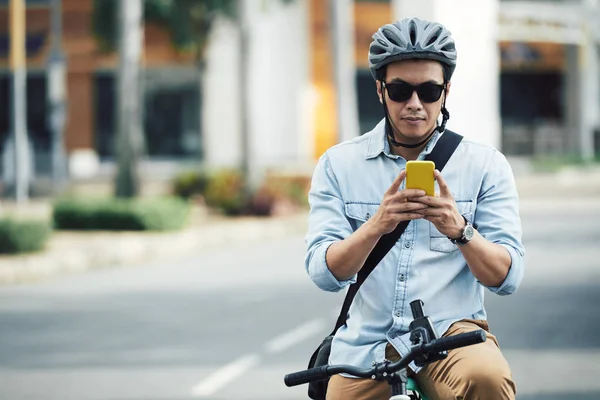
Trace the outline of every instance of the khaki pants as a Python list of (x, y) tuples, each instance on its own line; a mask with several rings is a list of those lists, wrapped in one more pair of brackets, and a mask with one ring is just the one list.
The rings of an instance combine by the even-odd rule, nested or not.
[[(453, 324), (444, 336), (454, 335), (475, 330), (482, 328), (486, 330), (488, 340), (482, 343), (449, 351), (448, 358), (427, 365), (415, 376), (409, 369), (409, 375), (415, 379), (422, 390), (431, 400), (514, 400), (516, 393), (516, 387), (512, 379), (510, 368), (502, 354), (495, 336), (490, 333), (487, 322), (479, 320), (462, 320)], [(387, 381), (379, 382), (368, 379), (348, 378), (336, 375), (330, 378), (328, 386), (327, 400), (389, 400), (392, 393)], [(386, 349), (386, 358), (392, 361), (398, 361), (400, 357), (394, 348), (389, 343)]]

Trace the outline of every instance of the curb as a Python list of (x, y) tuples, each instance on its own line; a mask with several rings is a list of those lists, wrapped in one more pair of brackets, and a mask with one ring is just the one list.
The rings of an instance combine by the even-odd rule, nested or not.
[(95, 269), (138, 265), (143, 263), (154, 262), (168, 259), (174, 262), (178, 259), (197, 254), (202, 251), (218, 248), (233, 242), (253, 243), (262, 240), (281, 237), (292, 234), (304, 234), (307, 226), (307, 213), (301, 213), (287, 216), (262, 218), (244, 217), (219, 221), (204, 226), (194, 227), (181, 231), (166, 233), (119, 232), (57, 232), (50, 240), (45, 251), (36, 254), (12, 256), (0, 256), (0, 286), (30, 283), (46, 279), (60, 274), (81, 272)]
[(582, 197), (591, 197), (600, 198), (600, 167), (591, 167), (589, 168), (564, 168), (560, 172), (552, 173), (546, 173), (524, 174), (515, 176), (518, 192), (521, 197), (530, 198), (545, 198), (550, 197), (559, 198)]

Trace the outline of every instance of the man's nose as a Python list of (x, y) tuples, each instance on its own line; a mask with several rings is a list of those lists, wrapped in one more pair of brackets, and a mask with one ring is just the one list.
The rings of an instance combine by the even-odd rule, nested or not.
[(418, 95), (416, 91), (413, 91), (412, 95), (411, 96), (407, 102), (407, 107), (412, 110), (419, 110), (422, 108), (422, 104)]

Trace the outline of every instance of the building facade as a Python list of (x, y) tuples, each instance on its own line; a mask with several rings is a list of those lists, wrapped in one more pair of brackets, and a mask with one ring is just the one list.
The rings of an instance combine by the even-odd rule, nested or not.
[[(328, 1), (298, 0), (284, 4), (279, 0), (247, 0), (248, 17), (248, 64), (241, 68), (241, 38), (235, 21), (218, 18), (208, 43), (205, 74), (201, 74), (191, 58), (174, 51), (168, 32), (150, 24), (144, 26), (144, 120), (146, 159), (148, 163), (176, 165), (239, 166), (245, 152), (259, 171), (271, 168), (311, 171), (316, 159), (329, 147), (338, 142), (334, 78)], [(505, 153), (529, 156), (543, 154), (579, 154), (600, 144), (590, 140), (589, 130), (598, 125), (600, 97), (597, 46), (588, 44), (595, 37), (582, 37), (584, 9), (580, 2), (531, 2), (464, 0), (357, 0), (353, 2), (357, 98), (361, 133), (366, 132), (384, 116), (368, 68), (367, 54), (372, 35), (379, 26), (410, 14), (443, 22), (456, 36), (459, 59), (448, 104), (451, 115), (448, 127), (472, 139), (501, 148)], [(90, 179), (101, 175), (113, 162), (116, 120), (115, 105), (117, 56), (101, 52), (91, 30), (92, 0), (63, 0), (63, 45), (68, 63), (67, 82), (68, 106), (65, 145), (75, 178)], [(27, 64), (28, 132), (35, 155), (36, 170), (40, 176), (49, 170), (50, 134), (47, 126), (45, 65), (49, 51), (49, 0), (29, 0), (27, 11)], [(0, 147), (6, 143), (10, 125), (7, 0), (0, 0)], [(242, 118), (241, 83), (246, 82), (247, 119)], [(538, 26), (531, 26), (530, 10), (537, 14)], [(588, 1), (587, 7), (598, 12), (597, 2)], [(248, 134), (247, 145), (241, 135)]]

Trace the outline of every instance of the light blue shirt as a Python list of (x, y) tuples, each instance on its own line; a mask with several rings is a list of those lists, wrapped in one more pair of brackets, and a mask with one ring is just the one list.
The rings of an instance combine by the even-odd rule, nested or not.
[[(426, 220), (413, 220), (396, 244), (369, 276), (358, 291), (350, 308), (346, 325), (339, 329), (332, 343), (329, 364), (348, 364), (369, 369), (373, 362), (384, 361), (387, 341), (403, 356), (410, 350), (409, 325), (413, 319), (409, 303), (420, 298), (424, 303), (424, 314), (429, 316), (440, 336), (456, 321), (466, 318), (485, 319), (484, 294), (486, 287), (474, 277), (458, 247)], [(326, 253), (330, 245), (348, 237), (376, 213), (385, 192), (406, 165), (406, 159), (391, 154), (382, 120), (371, 132), (331, 147), (320, 158), (315, 169), (309, 194), (310, 209), (306, 241), (308, 248), (304, 264), (309, 276), (320, 289), (333, 292), (340, 291), (356, 281), (356, 276), (341, 282), (329, 271), (326, 261)], [(442, 172), (461, 214), (477, 226), (478, 232), (486, 239), (507, 249), (511, 257), (511, 267), (503, 283), (497, 287), (487, 287), (491, 292), (501, 295), (511, 295), (521, 283), (524, 271), (524, 251), (516, 186), (511, 168), (503, 154), (491, 147), (476, 143), (464, 138)], [(441, 135), (436, 133), (418, 158), (423, 159), (430, 153)], [(412, 363), (413, 370), (420, 370)]]

